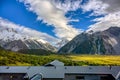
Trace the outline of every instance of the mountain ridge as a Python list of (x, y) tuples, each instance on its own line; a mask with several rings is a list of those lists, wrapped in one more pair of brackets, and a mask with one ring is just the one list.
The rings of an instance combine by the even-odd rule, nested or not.
[(7, 27), (2, 27), (1, 25), (0, 30), (0, 46), (5, 49), (8, 50), (14, 51), (18, 51), (24, 49), (22, 50), (27, 49), (43, 49), (47, 51), (57, 52), (56, 51), (58, 50), (56, 48), (51, 45), (51, 44), (44, 40), (35, 38), (31, 36), (26, 35), (28, 34), (21, 33), (20, 31), (13, 29), (15, 28)]
[(120, 28), (118, 27), (110, 27), (109, 29), (99, 32), (92, 33), (88, 33), (84, 32), (78, 35), (68, 43), (59, 50), (58, 53), (75, 53), (79, 54), (77, 53), (81, 54), (79, 53), (84, 54), (120, 54), (120, 49), (119, 51), (120, 47), (119, 45), (120, 41)]

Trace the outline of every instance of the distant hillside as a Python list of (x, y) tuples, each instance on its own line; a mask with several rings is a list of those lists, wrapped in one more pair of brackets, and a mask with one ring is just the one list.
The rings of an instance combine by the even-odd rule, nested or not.
[(55, 54), (55, 52), (49, 51), (42, 49), (25, 49), (23, 50), (19, 50), (18, 52), (31, 55), (46, 55)]
[(72, 40), (69, 42), (58, 51), (60, 53), (74, 53), (81, 54), (79, 53), (84, 54), (114, 54), (112, 55), (116, 54), (114, 55), (119, 54), (120, 56), (120, 28), (118, 27), (112, 27), (104, 31), (100, 32), (84, 32), (77, 36)]

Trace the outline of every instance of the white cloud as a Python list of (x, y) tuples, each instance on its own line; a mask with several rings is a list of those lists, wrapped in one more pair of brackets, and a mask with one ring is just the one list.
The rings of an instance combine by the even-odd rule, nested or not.
[(80, 2), (81, 4), (82, 0), (64, 0), (64, 2), (63, 2), (60, 0), (54, 0), (53, 4), (54, 2), (54, 4), (57, 8), (62, 10), (66, 12), (70, 11), (74, 11), (80, 8), (81, 7)]
[[(44, 40), (51, 43), (51, 44), (55, 44), (52, 42), (57, 42), (60, 40), (58, 39), (53, 37), (45, 33), (41, 32), (39, 32), (35, 30), (28, 28), (27, 28), (24, 26), (18, 25), (9, 21), (4, 19), (0, 17), (0, 28), (12, 28), (18, 32), (19, 33), (15, 33), (17, 34), (15, 35), (20, 34), (23, 36), (27, 36), (29, 40), (29, 38), (34, 38), (39, 40), (40, 39)], [(8, 33), (7, 35), (9, 35)], [(19, 37), (20, 39), (20, 36)]]
[(120, 10), (120, 0), (102, 0), (102, 2), (108, 4), (109, 6), (110, 7), (106, 8), (106, 12), (110, 13), (119, 12)]
[[(37, 20), (41, 20), (45, 23), (47, 23), (47, 25), (53, 25), (55, 27), (54, 31), (56, 36), (59, 38), (68, 38), (66, 39), (70, 40), (78, 34), (80, 34), (78, 33), (82, 31), (80, 30), (79, 30), (75, 28), (74, 28), (70, 25), (68, 25), (69, 21), (69, 19), (65, 17), (65, 12), (62, 8), (61, 10), (60, 7), (56, 6), (55, 3), (58, 4), (57, 2), (53, 2), (56, 0), (20, 0), (20, 2), (24, 2), (24, 4), (28, 6), (26, 7), (31, 11), (35, 13), (36, 13), (37, 17), (38, 15)], [(66, 7), (66, 4), (63, 4), (65, 8), (64, 9), (68, 10), (66, 11), (72, 10), (76, 10), (78, 8), (78, 4), (77, 3), (73, 3), (73, 4), (69, 2), (69, 0), (67, 0), (65, 1), (70, 3), (67, 4), (70, 4)], [(68, 6), (68, 9), (65, 9), (67, 8)], [(28, 5), (29, 3), (29, 7)]]
[(105, 12), (106, 8), (108, 8), (109, 5), (104, 3), (100, 0), (89, 0), (88, 2), (83, 4), (81, 7), (83, 10), (83, 12), (92, 11), (94, 12), (90, 15), (93, 16), (93, 15), (96, 16), (106, 14), (106, 10)]
[(71, 19), (68, 21), (73, 22), (79, 22), (79, 19)]
[(109, 14), (104, 17), (94, 19), (93, 21), (94, 21), (98, 22), (90, 26), (89, 27), (88, 31), (92, 30), (95, 31), (102, 31), (108, 29), (110, 27), (117, 27), (115, 26), (120, 27), (120, 13), (116, 13), (114, 14)]
[(120, 0), (90, 0), (82, 6), (82, 8), (84, 12), (93, 11), (90, 15), (91, 16), (96, 16), (103, 15), (103, 17), (100, 17), (93, 20), (91, 20), (96, 22), (96, 23), (89, 26), (89, 29), (87, 31), (93, 30), (94, 31), (102, 31), (107, 29), (112, 26), (116, 26), (120, 27)]

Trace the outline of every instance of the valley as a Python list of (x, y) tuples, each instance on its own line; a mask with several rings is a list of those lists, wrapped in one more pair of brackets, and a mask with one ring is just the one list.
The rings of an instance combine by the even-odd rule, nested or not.
[(16, 52), (9, 51), (5, 50), (0, 50), (0, 66), (41, 66), (47, 64), (47, 63), (57, 59), (58, 60), (59, 60), (65, 63), (66, 66), (120, 66), (120, 55), (78, 55), (72, 54), (66, 55), (68, 54), (64, 55), (56, 54), (38, 55), (34, 55), (24, 54)]
[[(47, 39), (49, 38), (45, 38), (41, 37), (46, 35), (45, 34), (41, 36), (41, 34), (40, 32), (27, 28), (21, 27), (15, 26), (17, 27), (10, 27), (7, 25), (0, 25), (0, 66), (41, 66), (47, 64), (47, 63), (57, 59), (65, 63), (66, 66), (120, 66), (120, 27), (115, 26), (111, 26), (111, 27), (103, 31), (93, 32), (95, 31), (87, 31), (83, 32), (76, 36), (71, 40), (64, 39), (64, 38), (60, 40), (56, 39), (52, 40), (52, 37), (49, 37), (51, 40)], [(12, 25), (12, 23), (8, 21), (4, 20), (3, 19), (2, 23), (6, 24), (8, 23)], [(18, 29), (19, 27), (19, 31)], [(34, 35), (35, 33), (35, 37)]]

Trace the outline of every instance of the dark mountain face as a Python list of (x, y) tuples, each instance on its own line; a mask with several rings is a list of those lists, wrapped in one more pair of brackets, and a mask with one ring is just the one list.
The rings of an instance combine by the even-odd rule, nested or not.
[(85, 32), (77, 36), (72, 40), (64, 46), (57, 52), (62, 53), (71, 53), (86, 54), (120, 54), (120, 28), (118, 27), (112, 27), (104, 31), (100, 32), (96, 32), (91, 34), (92, 33), (85, 33)]
[(48, 43), (43, 43), (39, 41), (33, 40), (23, 40), (25, 41), (19, 40), (15, 40), (13, 41), (6, 42), (4, 41), (2, 42), (1, 40), (1, 44), (3, 45), (1, 45), (4, 49), (8, 50), (17, 51), (22, 50), (26, 49), (24, 50), (29, 49), (37, 49), (35, 50), (40, 49), (41, 49), (49, 51), (54, 51), (52, 52), (56, 51), (56, 49)]
[(105, 31), (115, 36), (120, 36), (120, 28), (118, 27), (112, 27), (107, 30)]
[(2, 50), (3, 49), (0, 45), (0, 50)]

